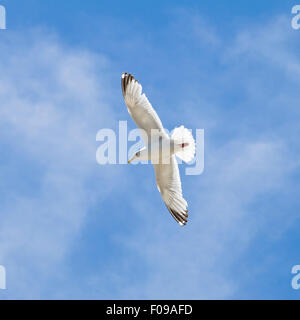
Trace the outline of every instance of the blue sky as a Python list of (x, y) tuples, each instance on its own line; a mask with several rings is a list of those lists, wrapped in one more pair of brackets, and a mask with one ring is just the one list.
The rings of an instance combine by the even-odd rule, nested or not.
[[(7, 10), (7, 30), (0, 30), (0, 222), (0, 264), (7, 268), (7, 291), (0, 291), (0, 299), (218, 299), (300, 299), (300, 292), (291, 288), (292, 266), (300, 263), (299, 246), (300, 199), (299, 166), (300, 32), (291, 28), (291, 9), (295, 1), (122, 1), (33, 1), (0, 0)], [(125, 71), (133, 73), (143, 85), (144, 90), (168, 130), (182, 124), (191, 129), (205, 129), (205, 170), (201, 176), (184, 176), (184, 165), (180, 166), (184, 195), (189, 204), (190, 220), (186, 228), (180, 228), (167, 212), (154, 183), (154, 172), (151, 166), (116, 165), (99, 166), (94, 158), (97, 150), (96, 134), (100, 128), (118, 128), (118, 120), (128, 120), (129, 129), (135, 128), (123, 102), (120, 86), (120, 74)]]

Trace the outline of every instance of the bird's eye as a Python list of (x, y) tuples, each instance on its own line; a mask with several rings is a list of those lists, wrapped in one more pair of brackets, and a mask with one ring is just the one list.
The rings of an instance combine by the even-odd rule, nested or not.
[(137, 158), (138, 157), (140, 156), (140, 152), (139, 150), (136, 154)]

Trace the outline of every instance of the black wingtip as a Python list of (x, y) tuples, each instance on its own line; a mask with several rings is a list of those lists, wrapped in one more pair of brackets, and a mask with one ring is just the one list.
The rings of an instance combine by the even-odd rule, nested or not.
[(130, 82), (134, 81), (138, 82), (134, 77), (132, 74), (125, 72), (126, 73), (122, 73), (121, 80), (121, 85), (123, 94), (125, 97), (126, 89), (127, 87)]
[(123, 96), (125, 96), (126, 87), (125, 84), (125, 80), (127, 76), (127, 73), (122, 73), (121, 82), (121, 84)]
[(169, 207), (167, 205), (167, 208), (171, 214), (172, 216), (176, 221), (178, 223), (182, 226), (185, 226), (187, 224), (188, 220), (187, 221), (188, 214), (188, 210), (185, 210), (185, 214), (184, 216), (181, 214), (173, 210)]

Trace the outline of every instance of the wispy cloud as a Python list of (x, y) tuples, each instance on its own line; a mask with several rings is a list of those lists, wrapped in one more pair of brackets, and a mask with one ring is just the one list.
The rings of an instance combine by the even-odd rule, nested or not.
[[(59, 265), (63, 260), (82, 225), (90, 207), (98, 196), (102, 200), (113, 186), (114, 179), (103, 170), (97, 170), (95, 158), (95, 136), (98, 129), (111, 123), (115, 116), (108, 93), (110, 89), (105, 71), (109, 62), (104, 57), (82, 50), (64, 47), (59, 40), (42, 32), (27, 34), (27, 42), (22, 44), (22, 36), (11, 33), (14, 43), (7, 39), (1, 41), (0, 110), (1, 136), (0, 140), (2, 157), (1, 166), (1, 190), (0, 261), (8, 268), (8, 297), (20, 298), (29, 297), (43, 297), (43, 281), (59, 272)], [(102, 188), (109, 180), (109, 188)], [(98, 180), (99, 184), (94, 184), (94, 179)], [(99, 210), (101, 214), (101, 206), (98, 200)]]

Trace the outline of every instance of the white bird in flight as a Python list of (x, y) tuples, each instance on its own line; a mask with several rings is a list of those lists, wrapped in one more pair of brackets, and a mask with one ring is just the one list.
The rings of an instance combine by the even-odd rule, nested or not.
[(140, 130), (145, 146), (137, 152), (128, 162), (129, 163), (134, 160), (151, 160), (154, 166), (155, 171), (157, 188), (161, 194), (163, 200), (171, 214), (178, 223), (183, 226), (187, 223), (188, 213), (187, 209), (188, 205), (182, 194), (181, 181), (177, 161), (175, 155), (187, 163), (194, 158), (195, 150), (195, 142), (192, 135), (189, 130), (183, 127), (175, 128), (170, 138), (163, 127), (160, 119), (144, 93), (142, 95), (142, 86), (138, 82), (131, 74), (123, 73), (121, 83), (124, 99), (129, 113)]

